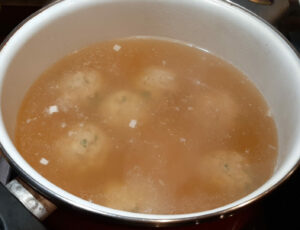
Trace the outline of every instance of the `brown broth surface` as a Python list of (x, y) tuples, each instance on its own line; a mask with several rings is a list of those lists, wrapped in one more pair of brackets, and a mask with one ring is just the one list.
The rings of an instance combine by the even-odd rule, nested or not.
[(20, 109), (17, 122), (15, 140), (18, 149), (29, 164), (48, 180), (67, 191), (91, 202), (118, 209), (143, 213), (164, 214), (187, 213), (212, 209), (232, 202), (250, 193), (260, 186), (271, 176), (276, 162), (277, 152), (277, 135), (274, 121), (262, 96), (250, 81), (239, 71), (231, 65), (207, 52), (181, 43), (151, 38), (132, 38), (102, 42), (75, 52), (63, 58), (42, 74), (29, 90)]

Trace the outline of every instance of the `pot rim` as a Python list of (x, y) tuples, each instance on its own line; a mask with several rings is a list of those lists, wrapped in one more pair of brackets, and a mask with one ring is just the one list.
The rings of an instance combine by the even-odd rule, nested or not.
[[(1, 106), (0, 109), (0, 133), (5, 134), (0, 136), (1, 141), (0, 146), (5, 156), (13, 167), (26, 182), (50, 200), (58, 204), (68, 204), (73, 208), (93, 214), (114, 218), (121, 221), (132, 222), (140, 224), (149, 224), (156, 227), (177, 224), (177, 223), (194, 222), (197, 224), (205, 219), (218, 218), (222, 219), (226, 216), (231, 216), (231, 213), (260, 199), (283, 183), (297, 168), (300, 164), (300, 157), (294, 164), (285, 175), (281, 179), (270, 185), (266, 185), (268, 181), (264, 183), (261, 187), (268, 187), (261, 192), (255, 195), (251, 198), (246, 198), (257, 191), (258, 189), (244, 197), (234, 202), (217, 208), (205, 211), (182, 214), (170, 214), (166, 215), (146, 214), (128, 212), (114, 209), (91, 203), (71, 194), (68, 192), (49, 182), (60, 191), (64, 192), (68, 197), (55, 192), (48, 188), (45, 184), (38, 181), (22, 168), (22, 163), (17, 160), (5, 150), (9, 147), (14, 147), (7, 134), (2, 117)], [(285, 42), (294, 54), (299, 58), (300, 56), (298, 52), (292, 44), (274, 27), (266, 21), (247, 9), (235, 3), (219, 0), (212, 0), (217, 4), (224, 4), (228, 6), (244, 12), (250, 17), (255, 18), (263, 25), (270, 28), (271, 30), (281, 38), (283, 43)], [(5, 39), (0, 46), (0, 54), (12, 37), (26, 24), (32, 19), (52, 7), (65, 2), (72, 2), (68, 0), (56, 0), (37, 11), (21, 22)], [(37, 173), (47, 182), (49, 181), (33, 169)], [(82, 200), (80, 204), (75, 201), (77, 200)], [(159, 0), (164, 1), (172, 2), (172, 0)], [(102, 2), (106, 2), (108, 0), (101, 0)], [(17, 153), (19, 152), (15, 149)]]

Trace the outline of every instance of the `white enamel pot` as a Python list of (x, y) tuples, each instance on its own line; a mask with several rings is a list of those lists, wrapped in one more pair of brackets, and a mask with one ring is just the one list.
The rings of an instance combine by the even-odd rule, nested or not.
[[(299, 163), (300, 151), (300, 65), (299, 58), (295, 51), (285, 39), (271, 26), (247, 11), (235, 5), (218, 0), (75, 0), (65, 0), (55, 2), (38, 12), (32, 17), (28, 19), (14, 31), (1, 46), (0, 59), (0, 93), (1, 97), (0, 114), (0, 141), (6, 157), (15, 170), (19, 172), (22, 179), (40, 193), (55, 203), (63, 203), (87, 212), (136, 223), (160, 226), (182, 222), (200, 221), (210, 217), (225, 215), (254, 201), (268, 193), (279, 185), (295, 170)], [(171, 38), (193, 44), (202, 48), (231, 63), (240, 70), (245, 73), (261, 92), (270, 107), (277, 126), (279, 143), (279, 154), (276, 166), (272, 177), (261, 186), (250, 194), (234, 202), (212, 210), (176, 215), (154, 215), (134, 213), (111, 209), (88, 202), (65, 191), (50, 182), (32, 168), (22, 157), (14, 145), (14, 131), (18, 109), (27, 90), (41, 73), (52, 64), (70, 52), (100, 41), (137, 35), (163, 37)]]

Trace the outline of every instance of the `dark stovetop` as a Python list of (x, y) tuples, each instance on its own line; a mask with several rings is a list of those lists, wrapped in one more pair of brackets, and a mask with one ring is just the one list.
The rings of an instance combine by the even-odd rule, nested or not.
[[(300, 225), (297, 208), (300, 207), (300, 168), (298, 168), (288, 180), (287, 180), (274, 191), (260, 200), (251, 205), (244, 208), (236, 213), (232, 216), (222, 220), (214, 221), (192, 226), (179, 227), (178, 229), (236, 229), (252, 230), (269, 229), (300, 229)], [(118, 223), (113, 223), (106, 220), (84, 215), (83, 214), (65, 207), (61, 207), (43, 222), (47, 229), (53, 229), (57, 230), (62, 229), (133, 229), (133, 227), (119, 225)], [(0, 0), (0, 43), (13, 28), (25, 18), (45, 4), (51, 1), (49, 0)], [(298, 10), (292, 10), (278, 22), (277, 27), (300, 51), (300, 14)], [(3, 173), (0, 168), (0, 173)]]

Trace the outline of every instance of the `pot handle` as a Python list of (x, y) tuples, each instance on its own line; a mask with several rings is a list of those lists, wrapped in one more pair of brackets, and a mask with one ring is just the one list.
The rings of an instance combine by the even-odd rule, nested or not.
[(300, 1), (298, 0), (224, 0), (232, 4), (236, 4), (246, 8), (267, 21), (272, 24), (276, 24), (281, 17), (289, 10), (291, 4), (295, 1)]
[(34, 190), (20, 180), (16, 179), (13, 179), (13, 180), (9, 182), (6, 186), (6, 187), (11, 193), (13, 195), (26, 207), (28, 211), (29, 211), (37, 218), (42, 221), (48, 217), (56, 208), (56, 206), (52, 203), (39, 194)]
[(34, 190), (26, 184), (19, 179), (14, 179), (10, 181), (11, 177), (11, 171), (10, 166), (2, 155), (2, 151), (0, 149), (0, 230), (19, 230), (45, 229), (40, 221), (42, 221), (56, 209), (56, 206), (39, 194)]
[(1, 182), (0, 184), (0, 229), (3, 230), (34, 230), (32, 229), (39, 230), (46, 230), (46, 229), (36, 217), (31, 213), (20, 203), (16, 197), (15, 198)]
[(263, 5), (269, 5), (273, 4), (273, 0), (248, 0), (251, 2)]

